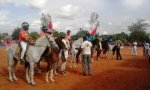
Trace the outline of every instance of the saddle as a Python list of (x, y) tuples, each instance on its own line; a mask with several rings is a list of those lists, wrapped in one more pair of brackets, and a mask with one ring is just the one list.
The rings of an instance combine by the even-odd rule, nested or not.
[[(15, 54), (16, 56), (17, 54), (18, 58), (19, 60), (21, 56), (21, 54), (22, 49), (19, 43), (16, 49)], [(29, 45), (27, 45), (27, 48), (24, 56), (25, 58), (28, 54), (27, 51), (28, 53), (28, 49)]]
[(16, 49), (15, 54), (16, 55), (19, 57), (20, 60), (21, 52), (21, 47), (19, 43)]

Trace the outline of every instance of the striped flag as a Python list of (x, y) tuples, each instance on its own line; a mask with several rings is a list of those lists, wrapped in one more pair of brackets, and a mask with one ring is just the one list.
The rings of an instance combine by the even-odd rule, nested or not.
[(50, 16), (50, 21), (48, 25), (48, 27), (51, 31), (53, 28), (51, 17)]
[(98, 27), (95, 27), (90, 34), (90, 37), (94, 36), (96, 34), (97, 28)]

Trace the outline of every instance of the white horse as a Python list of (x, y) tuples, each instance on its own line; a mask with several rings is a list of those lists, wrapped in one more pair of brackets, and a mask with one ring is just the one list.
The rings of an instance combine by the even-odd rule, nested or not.
[[(58, 47), (54, 39), (51, 35), (47, 34), (44, 36), (39, 38), (36, 42), (34, 46), (29, 46), (27, 51), (26, 62), (26, 78), (27, 82), (33, 84), (31, 85), (36, 85), (34, 79), (34, 67), (36, 63), (38, 63), (41, 57), (41, 56), (45, 50), (47, 46), (48, 47), (53, 47), (58, 48)], [(15, 70), (17, 63), (19, 59), (19, 56), (15, 54), (16, 50), (18, 46), (18, 44), (15, 44), (11, 45), (11, 46), (7, 48), (8, 56), (8, 63), (9, 79), (10, 81), (17, 80), (17, 78), (15, 74)], [(55, 81), (53, 79), (53, 69), (51, 69), (51, 73), (50, 77), (51, 81)]]
[(79, 38), (79, 39), (73, 42), (72, 45), (72, 49), (71, 50), (72, 54), (72, 58), (70, 68), (76, 68), (76, 56), (78, 52), (78, 50), (83, 42), (83, 38)]

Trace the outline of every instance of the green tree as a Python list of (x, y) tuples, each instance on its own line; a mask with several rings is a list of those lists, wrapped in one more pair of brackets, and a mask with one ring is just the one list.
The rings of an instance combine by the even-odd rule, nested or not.
[(59, 38), (61, 36), (65, 36), (65, 33), (63, 32), (59, 32)]
[(19, 33), (21, 30), (22, 29), (18, 27), (16, 28), (15, 28), (12, 34), (13, 35), (11, 35), (13, 40), (18, 40), (19, 38)]
[(148, 41), (149, 39), (149, 34), (146, 33), (146, 31), (149, 26), (149, 24), (144, 21), (146, 20), (139, 19), (139, 21), (138, 19), (136, 23), (132, 23), (132, 25), (130, 26), (128, 26), (128, 30), (131, 32), (130, 35), (129, 40), (131, 41), (135, 40), (140, 41)]
[(59, 33), (60, 32), (56, 31), (54, 32), (53, 33), (54, 38), (55, 37), (59, 37)]
[(40, 37), (39, 33), (35, 32), (31, 32), (30, 35), (34, 40), (38, 39)]

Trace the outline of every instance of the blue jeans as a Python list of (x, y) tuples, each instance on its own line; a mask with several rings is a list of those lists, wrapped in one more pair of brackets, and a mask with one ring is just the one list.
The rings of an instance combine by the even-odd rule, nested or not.
[(82, 68), (83, 74), (87, 74), (87, 71), (89, 75), (92, 75), (92, 71), (91, 62), (91, 54), (86, 54), (82, 56)]

